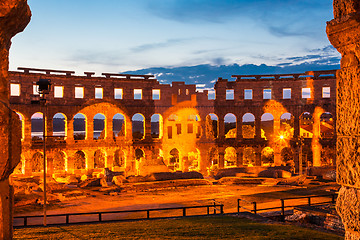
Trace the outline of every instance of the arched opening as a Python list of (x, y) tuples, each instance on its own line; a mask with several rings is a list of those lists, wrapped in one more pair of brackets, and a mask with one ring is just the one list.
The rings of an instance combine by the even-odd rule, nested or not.
[(94, 157), (94, 166), (95, 170), (97, 168), (105, 168), (106, 158), (106, 154), (101, 150), (97, 150), (96, 152), (95, 150)]
[(100, 139), (104, 139), (106, 138), (105, 123), (105, 119), (106, 119), (104, 115), (100, 113), (99, 113), (95, 115), (93, 119), (93, 139), (95, 140)]
[(234, 114), (230, 113), (229, 113), (224, 116), (225, 131), (225, 138), (236, 138), (237, 131), (236, 130), (236, 116)]
[(53, 168), (54, 172), (59, 172), (66, 171), (66, 155), (61, 151), (59, 151), (54, 154), (53, 163)]
[(56, 113), (53, 117), (53, 136), (62, 138), (66, 137), (66, 118), (64, 114), (60, 113)]
[(180, 166), (179, 151), (175, 148), (170, 151), (169, 168), (174, 170), (179, 169)]
[(332, 113), (326, 112), (324, 113), (322, 113), (320, 117), (320, 128), (321, 138), (333, 138), (334, 136), (334, 121)]
[(36, 173), (43, 172), (44, 169), (43, 154), (39, 152), (35, 153), (32, 157), (31, 162), (31, 168), (33, 173)]
[(81, 151), (77, 151), (74, 155), (74, 169), (85, 169), (86, 167), (86, 157), (85, 153)]
[(206, 118), (206, 137), (209, 139), (216, 139), (218, 136), (218, 117), (216, 115), (211, 113), (212, 114), (207, 115)]
[(250, 113), (247, 113), (243, 115), (242, 120), (242, 130), (243, 138), (254, 138), (255, 136), (255, 117), (254, 115)]
[(225, 168), (229, 168), (236, 167), (237, 165), (237, 153), (235, 149), (236, 148), (231, 147), (227, 147), (225, 150), (224, 161), (224, 166)]
[(199, 171), (200, 169), (200, 151), (197, 149), (196, 149), (193, 151), (188, 153), (188, 159), (189, 165), (188, 170), (191, 171)]
[(84, 140), (86, 137), (86, 119), (85, 115), (79, 113), (75, 115), (73, 119), (73, 128), (74, 130), (73, 134), (74, 140)]
[(138, 149), (135, 150), (135, 160), (140, 160), (140, 159), (145, 157), (144, 151), (143, 150), (138, 148)]
[(274, 150), (270, 147), (265, 147), (261, 152), (261, 162), (262, 166), (266, 166), (270, 167), (274, 165)]
[(21, 140), (24, 140), (25, 135), (24, 124), (24, 116), (21, 114), (17, 112), (16, 112), (18, 116), (21, 123)]
[(284, 147), (281, 151), (281, 155), (282, 165), (290, 166), (295, 167), (294, 156), (294, 154), (291, 148), (289, 147)]
[(321, 166), (335, 166), (336, 164), (336, 149), (337, 148), (328, 146), (323, 148), (322, 147), (321, 154)]
[(281, 135), (286, 139), (290, 139), (293, 137), (294, 131), (294, 117), (289, 113), (285, 113), (281, 115), (280, 120), (280, 135)]
[(300, 117), (300, 136), (301, 136), (305, 138), (312, 138), (313, 136), (313, 119), (312, 115), (308, 112), (304, 112)]
[(243, 165), (250, 167), (252, 167), (256, 165), (256, 155), (255, 150), (251, 147), (245, 147), (243, 151)]
[(39, 112), (35, 113), (31, 116), (31, 135), (32, 141), (37, 141), (41, 140), (42, 142), (43, 136), (43, 114)]
[(161, 115), (159, 114), (153, 114), (151, 117), (151, 134), (152, 138), (158, 139), (162, 138), (163, 132), (163, 120)]
[(112, 120), (113, 128), (112, 127), (113, 133), (113, 137), (121, 137), (125, 136), (125, 116), (121, 114), (118, 113), (114, 115)]
[(274, 129), (274, 118), (272, 114), (270, 113), (264, 113), (261, 117), (261, 137), (265, 139), (265, 140), (269, 140), (273, 137)]
[(219, 161), (219, 156), (217, 148), (211, 148), (209, 152), (209, 159), (208, 157), (210, 165), (210, 166), (214, 166), (217, 165), (218, 167)]
[(136, 114), (134, 114), (132, 118), (132, 135), (133, 139), (140, 140), (144, 138), (144, 116), (138, 113)]
[(113, 167), (125, 167), (125, 155), (123, 151), (118, 149), (119, 150), (116, 150), (114, 154)]

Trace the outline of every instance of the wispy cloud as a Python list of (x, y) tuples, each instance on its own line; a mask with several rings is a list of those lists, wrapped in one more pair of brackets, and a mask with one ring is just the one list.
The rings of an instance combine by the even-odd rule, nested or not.
[(169, 39), (163, 42), (153, 43), (140, 45), (130, 49), (133, 52), (143, 52), (156, 49), (168, 47), (172, 46), (193, 40), (194, 39), (188, 39), (185, 38), (181, 39)]

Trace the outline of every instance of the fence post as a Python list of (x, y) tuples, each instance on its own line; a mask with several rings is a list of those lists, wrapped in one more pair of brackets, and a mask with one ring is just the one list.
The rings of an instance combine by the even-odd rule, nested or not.
[(69, 216), (70, 215), (66, 214), (66, 224), (69, 224)]
[(183, 211), (183, 215), (185, 218), (186, 214), (186, 208), (184, 206)]
[(220, 206), (220, 213), (223, 214), (224, 214), (223, 208), (224, 206), (222, 203)]
[(27, 226), (27, 216), (25, 216), (24, 219), (24, 226)]
[(257, 214), (257, 209), (256, 202), (253, 202), (253, 208), (254, 214)]
[(216, 206), (215, 199), (213, 204), (214, 214), (216, 214)]
[(207, 215), (209, 215), (209, 206), (207, 206)]
[(240, 199), (237, 199), (237, 211), (239, 214), (240, 210)]
[(311, 197), (308, 197), (308, 206), (311, 206)]
[(283, 221), (284, 223), (285, 219), (285, 208), (284, 199), (280, 199), (281, 201), (281, 221)]
[(99, 222), (103, 221), (102, 220), (101, 213), (99, 213)]
[(151, 211), (147, 210), (147, 219), (151, 218), (150, 217), (150, 212)]

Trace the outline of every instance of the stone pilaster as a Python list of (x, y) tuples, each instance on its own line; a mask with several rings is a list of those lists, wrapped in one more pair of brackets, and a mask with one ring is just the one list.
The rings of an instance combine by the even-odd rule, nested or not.
[(360, 106), (360, 4), (358, 0), (334, 0), (334, 20), (327, 23), (327, 32), (329, 39), (332, 44), (342, 55), (341, 68), (337, 73), (337, 122), (337, 161), (337, 182), (342, 185), (337, 202), (337, 210), (341, 217), (345, 227), (346, 233), (346, 239), (360, 239), (360, 220), (359, 222), (360, 200), (360, 124), (360, 114), (359, 110)]

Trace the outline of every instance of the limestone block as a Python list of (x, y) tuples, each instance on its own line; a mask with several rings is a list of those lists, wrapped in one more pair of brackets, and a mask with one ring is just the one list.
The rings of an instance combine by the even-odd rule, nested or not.
[[(339, 193), (336, 205), (336, 208), (342, 220), (345, 227), (346, 231), (356, 232), (360, 232), (360, 216), (359, 212), (360, 208), (360, 190), (358, 189), (342, 186), (339, 192)], [(360, 238), (346, 238), (349, 239), (360, 239)]]

